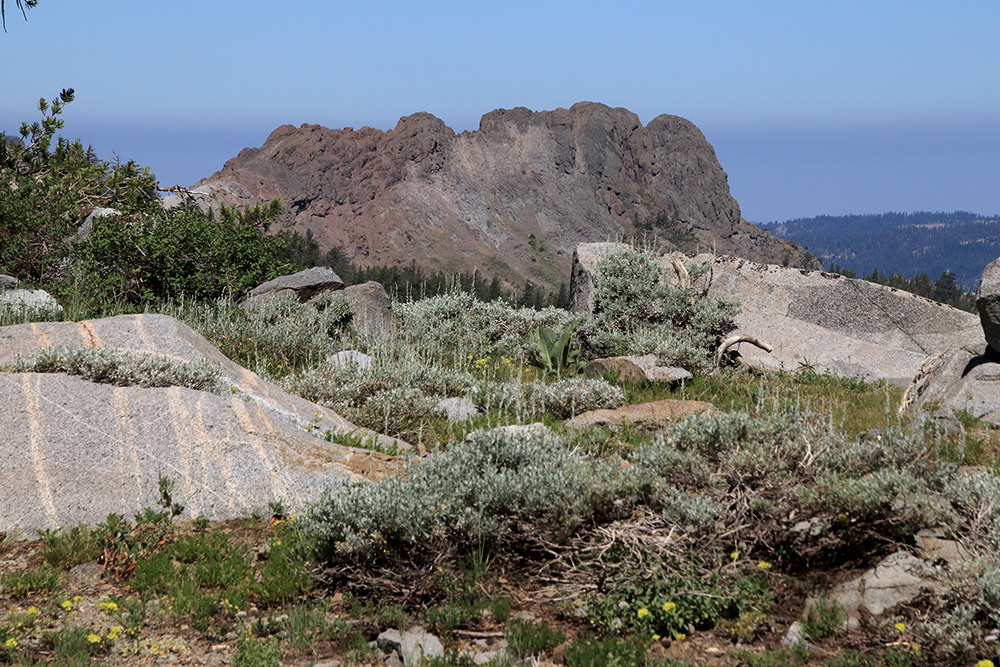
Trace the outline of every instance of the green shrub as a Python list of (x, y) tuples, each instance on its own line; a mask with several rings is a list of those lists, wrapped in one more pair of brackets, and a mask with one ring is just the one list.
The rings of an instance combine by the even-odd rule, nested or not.
[(817, 641), (834, 636), (842, 632), (845, 618), (845, 612), (842, 606), (835, 601), (829, 600), (824, 596), (820, 596), (809, 609), (807, 615), (802, 624), (805, 634), (813, 640)]
[(601, 639), (591, 638), (579, 638), (569, 645), (564, 652), (564, 659), (567, 667), (643, 667), (646, 663), (646, 649), (642, 642), (636, 639), (624, 639), (610, 635)]
[(563, 643), (566, 639), (564, 634), (550, 628), (547, 622), (537, 624), (519, 619), (513, 619), (508, 623), (505, 635), (507, 643), (507, 650), (515, 659), (519, 660), (542, 654)]
[(630, 634), (649, 639), (655, 635), (668, 638), (687, 633), (691, 627), (698, 629), (712, 628), (723, 618), (736, 618), (749, 611), (767, 612), (773, 603), (768, 582), (761, 572), (731, 571), (724, 573), (692, 554), (684, 559), (672, 556), (658, 563), (652, 555), (647, 558), (648, 562), (631, 566), (638, 569), (612, 590), (603, 595), (595, 594), (587, 601), (588, 617), (596, 629), (604, 633)]
[(295, 599), (312, 588), (313, 582), (306, 567), (307, 549), (298, 526), (282, 521), (274, 538), (269, 540), (267, 556), (257, 567), (256, 584), (251, 588), (264, 604), (283, 603)]
[(28, 570), (21, 572), (15, 572), (4, 575), (0, 581), (0, 591), (5, 595), (15, 598), (21, 598), (37, 592), (50, 593), (56, 590), (60, 584), (60, 572), (53, 569), (46, 563), (40, 570)]
[(579, 349), (571, 346), (571, 338), (576, 326), (575, 322), (565, 326), (561, 334), (547, 327), (540, 326), (529, 334), (529, 344), (533, 346), (534, 355), (529, 357), (529, 363), (545, 371), (559, 375), (563, 373), (575, 374), (583, 370), (587, 363), (581, 356)]
[(64, 125), (61, 115), (65, 106), (74, 100), (74, 90), (65, 88), (51, 103), (39, 99), (38, 108), (43, 117), (40, 122), (21, 124), (19, 142), (10, 143), (0, 133), (0, 272), (46, 286), (63, 272), (72, 247), (63, 240), (76, 230), (75, 222), (95, 207), (112, 207), (128, 215), (153, 215), (160, 211), (155, 179), (150, 172), (130, 161), (113, 165), (100, 160), (78, 140), (72, 142), (60, 137), (52, 150), (51, 146), (56, 134)]
[(280, 641), (274, 638), (257, 638), (244, 634), (237, 638), (235, 644), (236, 650), (229, 663), (234, 667), (277, 667), (281, 664), (282, 651)]
[(277, 262), (276, 255), (283, 243), (280, 239), (263, 233), (280, 210), (280, 199), (267, 204), (238, 211), (224, 207), (216, 214), (203, 212), (198, 206), (181, 207), (149, 214), (104, 217), (96, 220), (89, 236), (74, 248), (74, 268), (82, 277), (76, 288), (84, 291), (97, 300), (143, 304), (153, 304), (187, 295), (202, 298), (216, 298), (224, 293), (243, 294), (259, 284), (294, 269)]
[(327, 630), (326, 612), (321, 608), (314, 608), (301, 604), (296, 606), (288, 612), (288, 626), (287, 637), (290, 644), (299, 651), (308, 652), (314, 651), (315, 645), (319, 639)]
[(97, 534), (84, 524), (81, 523), (67, 531), (59, 529), (42, 529), (38, 531), (43, 541), (41, 552), (43, 560), (50, 566), (60, 569), (68, 569), (80, 564), (96, 560), (102, 555)]

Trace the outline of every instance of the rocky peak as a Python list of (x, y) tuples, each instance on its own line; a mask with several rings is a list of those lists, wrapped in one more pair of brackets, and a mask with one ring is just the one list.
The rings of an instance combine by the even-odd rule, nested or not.
[(479, 130), (456, 135), (441, 119), (423, 112), (401, 118), (393, 130), (281, 126), (272, 133), (262, 147), (245, 149), (219, 172), (193, 186), (232, 206), (281, 196), (287, 204), (279, 226), (312, 233), (324, 247), (339, 246), (358, 263), (408, 264), (413, 258), (430, 270), (467, 271), (475, 268), (519, 285), (526, 279), (542, 284), (556, 284), (568, 275), (572, 252), (577, 243), (655, 233), (667, 249), (714, 250), (771, 263), (798, 260), (798, 248), (744, 222), (711, 145), (692, 122), (664, 114), (643, 126), (637, 115), (625, 109), (584, 101), (568, 109), (536, 112), (522, 107), (493, 110), (482, 117)]

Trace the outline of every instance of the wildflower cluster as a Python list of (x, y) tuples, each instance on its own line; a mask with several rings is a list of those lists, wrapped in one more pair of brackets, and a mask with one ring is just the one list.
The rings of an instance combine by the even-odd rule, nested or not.
[(678, 604), (670, 599), (661, 603), (638, 607), (635, 617), (635, 631), (638, 636), (650, 638), (654, 641), (659, 641), (663, 636), (676, 638), (681, 631), (687, 629), (688, 622), (678, 613)]

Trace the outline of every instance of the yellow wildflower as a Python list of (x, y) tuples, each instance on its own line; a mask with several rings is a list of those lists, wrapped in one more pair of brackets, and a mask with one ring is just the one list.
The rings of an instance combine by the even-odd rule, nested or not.
[(27, 611), (28, 615), (36, 615), (39, 613), (36, 607), (29, 607)]
[(678, 641), (684, 641), (686, 638), (686, 634), (682, 633), (677, 633), (675, 636), (675, 640)]
[(763, 570), (769, 570), (772, 566), (770, 563), (763, 561), (758, 562), (758, 567)]
[(654, 641), (658, 641), (661, 639), (660, 635), (656, 634), (655, 633), (652, 637), (653, 642)]
[(5, 647), (8, 649), (13, 649), (17, 647), (18, 643), (16, 639), (14, 638), (8, 638), (5, 643)]
[(901, 633), (905, 632), (906, 628), (905, 624), (901, 622), (897, 622), (894, 626), (897, 631)]
[(103, 601), (98, 603), (98, 607), (105, 613), (110, 613), (118, 611), (118, 606), (115, 602), (111, 601)]
[(668, 601), (663, 604), (662, 608), (664, 612), (669, 612), (673, 610), (676, 606), (676, 604)]
[(73, 602), (78, 602), (82, 601), (83, 598), (81, 596), (77, 595), (78, 596), (74, 596), (72, 599)]
[(994, 663), (990, 660), (986, 659), (982, 659), (984, 660), (981, 660), (976, 663), (976, 667), (994, 667)]
[(92, 633), (88, 635), (87, 640), (92, 644), (101, 642), (101, 637), (98, 635)]
[(640, 619), (645, 617), (649, 615), (650, 611), (646, 608), (640, 608), (637, 613), (638, 617)]
[(66, 600), (61, 603), (62, 608), (67, 612), (70, 612), (72, 609), (72, 603), (70, 600)]

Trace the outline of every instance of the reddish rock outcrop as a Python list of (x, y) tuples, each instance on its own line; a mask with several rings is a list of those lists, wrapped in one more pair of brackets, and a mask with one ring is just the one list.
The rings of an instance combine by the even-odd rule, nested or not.
[(286, 205), (278, 226), (312, 232), (323, 247), (339, 246), (358, 264), (409, 264), (413, 259), (428, 270), (465, 271), (475, 268), (522, 286), (525, 278), (543, 284), (557, 284), (568, 275), (573, 248), (580, 242), (598, 241), (655, 231), (666, 246), (692, 251), (700, 248), (775, 263), (798, 260), (798, 248), (744, 221), (711, 145), (690, 121), (663, 114), (643, 126), (632, 111), (583, 101), (568, 109), (534, 112), (524, 108), (491, 111), (482, 118), (479, 131), (457, 134), (428, 112), (403, 117), (394, 129), (385, 132), (371, 128), (334, 130), (315, 125), (277, 128), (261, 148), (246, 148), (217, 173), (192, 187), (210, 194), (209, 201), (240, 205), (281, 196)]

